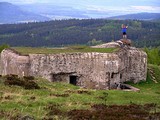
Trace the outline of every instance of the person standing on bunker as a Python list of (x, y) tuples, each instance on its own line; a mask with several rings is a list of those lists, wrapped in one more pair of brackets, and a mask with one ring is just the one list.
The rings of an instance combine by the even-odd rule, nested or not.
[(123, 39), (127, 39), (127, 30), (128, 26), (125, 26), (123, 23), (121, 27), (122, 29)]

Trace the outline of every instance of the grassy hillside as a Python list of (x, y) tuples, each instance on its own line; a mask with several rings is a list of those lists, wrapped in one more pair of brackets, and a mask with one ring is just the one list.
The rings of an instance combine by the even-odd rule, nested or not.
[[(156, 119), (160, 118), (160, 66), (158, 66), (159, 60), (156, 62), (159, 56), (157, 52), (152, 52), (152, 50), (148, 50), (148, 68), (147, 81), (136, 84), (128, 83), (140, 89), (140, 92), (123, 91), (115, 90), (101, 90), (83, 89), (79, 87), (64, 83), (53, 83), (41, 78), (37, 78), (29, 77), (19, 78), (16, 76), (0, 76), (0, 120), (17, 120), (27, 118), (33, 118), (36, 120), (73, 120), (84, 120), (88, 119), (95, 120), (125, 120), (150, 119), (148, 118)], [(43, 53), (46, 52), (46, 48), (42, 49), (36, 48), (32, 49), (24, 48), (14, 48), (23, 54), (27, 54), (33, 52)], [(73, 46), (68, 50), (74, 52), (78, 50), (83, 51), (90, 51), (85, 47), (77, 47)], [(57, 51), (53, 49), (49, 50), (47, 53), (53, 52), (57, 53)], [(104, 51), (109, 49), (98, 49)], [(66, 52), (66, 49), (63, 50)], [(149, 60), (153, 60), (152, 62)]]
[[(131, 119), (135, 115), (140, 115), (147, 116), (151, 115), (156, 117), (155, 113), (160, 116), (157, 112), (160, 112), (160, 82), (160, 68), (156, 66), (150, 66), (151, 69), (156, 71), (157, 74), (156, 79), (158, 83), (154, 83), (151, 79), (150, 73), (148, 75), (147, 82), (144, 82), (134, 85), (135, 87), (140, 88), (140, 92), (132, 92), (113, 90), (108, 91), (106, 90), (100, 90), (82, 89), (77, 86), (72, 85), (64, 83), (52, 83), (46, 80), (39, 78), (33, 80), (41, 89), (33, 89), (37, 87), (26, 87), (22, 86), (22, 82), (25, 78), (22, 78), (21, 84), (16, 84), (9, 85), (6, 79), (12, 79), (9, 77), (1, 77), (0, 80), (0, 119), (4, 120), (9, 119), (13, 119), (17, 120), (17, 119), (25, 116), (29, 116), (35, 118), (36, 120), (41, 119), (45, 119), (54, 118), (62, 120), (72, 119), (76, 119), (77, 115), (80, 115), (77, 117), (82, 117), (82, 115), (85, 119), (89, 115), (93, 117), (95, 113), (95, 119), (97, 116), (96, 115), (99, 111), (101, 107), (104, 107), (104, 110), (115, 108), (111, 111), (116, 114), (116, 110), (125, 108), (129, 110), (127, 112), (125, 109), (126, 115), (123, 115), (123, 113), (119, 113), (120, 118), (123, 116), (127, 116), (127, 114), (131, 114)], [(110, 116), (112, 118), (113, 116), (109, 114), (102, 114), (103, 118), (106, 118), (106, 116)], [(34, 84), (29, 84), (30, 82), (23, 85), (32, 86), (32, 85), (37, 86)], [(94, 113), (93, 110), (96, 105), (98, 108)], [(148, 112), (144, 109), (148, 104)], [(135, 111), (139, 110), (143, 110), (137, 114)], [(86, 109), (88, 114), (82, 114), (83, 112), (86, 113), (85, 111)], [(83, 118), (79, 118), (80, 120), (84, 120)], [(136, 110), (131, 109), (132, 107)], [(73, 116), (68, 115), (69, 113)], [(74, 113), (76, 111), (76, 116)]]

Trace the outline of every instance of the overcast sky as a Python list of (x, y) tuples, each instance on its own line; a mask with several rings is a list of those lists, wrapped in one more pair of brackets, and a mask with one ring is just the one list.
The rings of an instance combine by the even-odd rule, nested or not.
[(80, 9), (93, 10), (105, 12), (106, 11), (111, 11), (109, 12), (116, 11), (120, 11), (128, 13), (145, 12), (153, 12), (160, 13), (160, 0), (0, 0), (0, 2), (8, 2), (16, 4), (32, 4), (43, 3), (55, 5), (65, 5), (70, 6), (74, 8)]

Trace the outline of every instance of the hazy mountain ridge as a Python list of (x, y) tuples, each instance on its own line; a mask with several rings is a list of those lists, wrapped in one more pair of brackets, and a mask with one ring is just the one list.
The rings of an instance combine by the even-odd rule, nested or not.
[(19, 6), (14, 5), (10, 3), (4, 2), (0, 2), (0, 23), (17, 23), (26, 22), (45, 21), (50, 20), (49, 18), (33, 13), (26, 11), (22, 10)]
[[(117, 16), (117, 13), (106, 11), (91, 10), (84, 8), (78, 8), (63, 4), (62, 5), (50, 4), (30, 4), (20, 5), (16, 5), (6, 2), (0, 2), (0, 22), (1, 24), (10, 23), (15, 23), (34, 22), (45, 21), (61, 19), (70, 19), (74, 18), (79, 19), (101, 18), (110, 19), (118, 19), (122, 20), (129, 19), (150, 20), (160, 19), (160, 13), (142, 13), (123, 15)], [(113, 16), (114, 17), (109, 17), (109, 16)]]
[(160, 13), (138, 13), (136, 14), (130, 14), (117, 16), (109, 17), (109, 19), (118, 19), (123, 20), (128, 19), (132, 19), (145, 20), (155, 20), (160, 19)]
[(42, 16), (46, 16), (54, 20), (55, 19), (60, 19), (75, 18), (81, 18), (79, 19), (85, 18), (89, 18), (86, 14), (86, 12), (82, 10), (76, 9), (72, 7), (63, 5), (59, 6), (58, 5), (54, 5), (44, 4), (45, 5), (39, 4), (34, 4), (32, 5), (26, 5), (20, 6), (22, 9), (33, 12), (37, 14), (44, 15)]

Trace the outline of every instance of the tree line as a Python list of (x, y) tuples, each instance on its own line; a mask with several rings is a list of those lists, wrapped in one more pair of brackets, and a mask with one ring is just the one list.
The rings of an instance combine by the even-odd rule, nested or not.
[(0, 45), (5, 44), (7, 44), (11, 46), (21, 46), (42, 47), (49, 47), (62, 46), (75, 44), (92, 45), (92, 43), (100, 43), (113, 41), (118, 40), (122, 38), (121, 28), (121, 24), (125, 24), (129, 26), (127, 32), (129, 40), (130, 39), (133, 41), (135, 46), (140, 47), (145, 47), (143, 46), (149, 47), (149, 46), (153, 47), (160, 46), (160, 21), (151, 21), (129, 20), (117, 20), (95, 19), (81, 19), (83, 20), (75, 19), (72, 19), (68, 20), (57, 20), (45, 22), (30, 23), (18, 24), (8, 24), (0, 25)]

